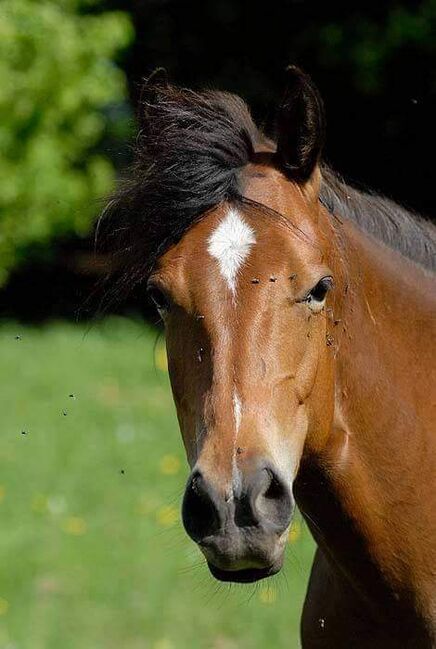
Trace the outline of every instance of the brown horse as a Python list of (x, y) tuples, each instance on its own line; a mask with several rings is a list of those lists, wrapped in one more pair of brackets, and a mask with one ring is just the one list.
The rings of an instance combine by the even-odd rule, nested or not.
[(200, 547), (214, 576), (222, 581), (251, 582), (279, 572), (296, 500), (318, 545), (302, 616), (302, 641), (304, 648), (421, 648), (435, 646), (436, 614), (435, 408), (434, 389), (435, 229), (389, 200), (350, 188), (320, 162), (324, 128), (322, 101), (308, 76), (291, 66), (284, 100), (279, 108), (275, 141), (268, 140), (255, 126), (243, 101), (231, 94), (212, 92), (197, 93), (168, 85), (160, 72), (145, 86), (136, 161), (129, 178), (109, 206), (104, 221), (119, 249), (118, 263), (124, 263), (122, 281), (129, 287), (143, 280), (165, 323), (171, 383), (191, 473), (183, 501), (183, 521), (188, 534)]

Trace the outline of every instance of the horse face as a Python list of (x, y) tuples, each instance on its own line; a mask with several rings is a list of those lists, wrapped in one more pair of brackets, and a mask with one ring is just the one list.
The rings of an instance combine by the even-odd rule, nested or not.
[[(160, 261), (149, 282), (149, 290), (165, 322), (170, 378), (186, 452), (192, 471), (186, 488), (183, 505), (183, 521), (188, 534), (202, 549), (213, 575), (224, 581), (253, 581), (277, 572), (282, 564), (285, 545), (294, 507), (292, 487), (303, 451), (320, 449), (331, 425), (333, 405), (333, 352), (328, 340), (326, 311), (334, 281), (331, 263), (331, 230), (319, 211), (316, 179), (302, 186), (290, 182), (270, 164), (252, 164), (245, 171), (245, 202), (223, 205), (203, 217)], [(255, 201), (276, 211), (275, 215), (258, 208)]]

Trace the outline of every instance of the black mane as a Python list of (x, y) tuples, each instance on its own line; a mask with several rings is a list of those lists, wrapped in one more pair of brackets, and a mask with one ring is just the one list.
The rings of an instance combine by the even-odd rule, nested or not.
[[(243, 200), (239, 180), (239, 172), (250, 160), (264, 137), (254, 124), (246, 104), (236, 95), (214, 91), (196, 92), (170, 86), (160, 88), (155, 100), (143, 105), (143, 126), (137, 138), (134, 163), (129, 170), (128, 178), (122, 183), (101, 217), (98, 229), (105, 248), (114, 251), (114, 266), (120, 270), (122, 284), (129, 289), (149, 275), (158, 257), (173, 244), (205, 213), (225, 201)], [(435, 227), (386, 198), (361, 192), (346, 185), (327, 167), (323, 166), (321, 200), (337, 214), (352, 219), (365, 231), (426, 268), (436, 269), (436, 246)]]
[(334, 172), (329, 167), (322, 165), (322, 175), (321, 200), (332, 213), (345, 216), (353, 221), (366, 232), (385, 244), (428, 270), (436, 271), (436, 230), (433, 224), (416, 214), (407, 210), (390, 199), (367, 191), (362, 191), (347, 184)]

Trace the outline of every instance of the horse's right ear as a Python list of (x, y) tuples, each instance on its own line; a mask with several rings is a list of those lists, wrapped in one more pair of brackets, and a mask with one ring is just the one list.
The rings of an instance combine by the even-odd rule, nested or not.
[(289, 66), (286, 71), (287, 77), (287, 83), (284, 96), (279, 111), (277, 123), (278, 132), (277, 145), (277, 154), (280, 166), (289, 178), (298, 182), (306, 182), (312, 174), (318, 162), (324, 142), (325, 123), (323, 103), (320, 94), (309, 76), (296, 66)]

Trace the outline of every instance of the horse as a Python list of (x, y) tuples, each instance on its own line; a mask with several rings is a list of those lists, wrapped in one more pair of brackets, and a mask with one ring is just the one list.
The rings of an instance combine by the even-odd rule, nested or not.
[(164, 322), (170, 380), (190, 472), (183, 498), (182, 517), (186, 532), (199, 547), (213, 576), (220, 581), (246, 583), (270, 577), (281, 569), (291, 520), (298, 505), (317, 545), (302, 614), (301, 637), (304, 649), (428, 648), (436, 643), (435, 378), (434, 366), (436, 233), (431, 223), (383, 197), (349, 185), (322, 160), (325, 120), (322, 98), (310, 77), (296, 66), (287, 69), (284, 96), (278, 107), (275, 136), (268, 137), (256, 126), (245, 103), (236, 95), (211, 90), (195, 91), (171, 85), (160, 69), (143, 86), (135, 158), (129, 173), (109, 203), (103, 220), (122, 288), (144, 287)]

